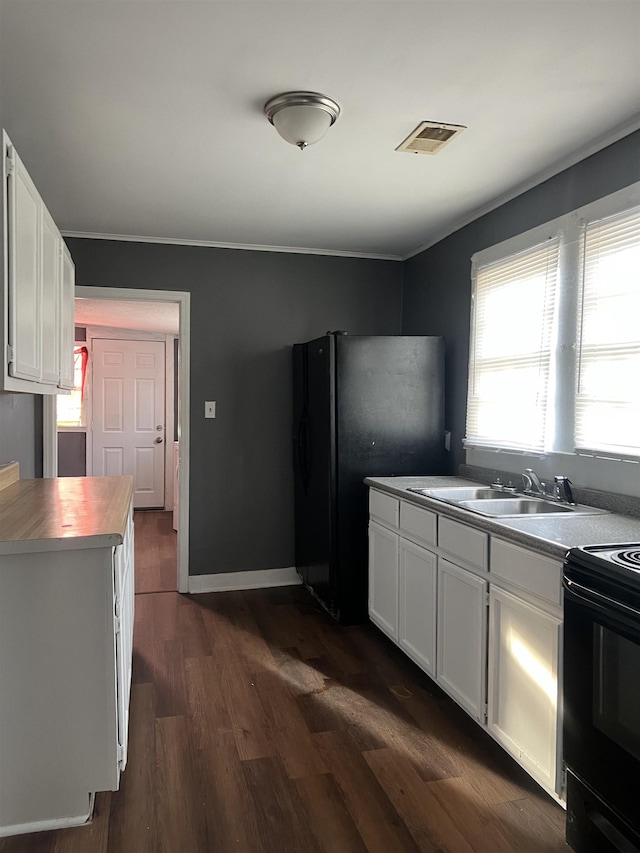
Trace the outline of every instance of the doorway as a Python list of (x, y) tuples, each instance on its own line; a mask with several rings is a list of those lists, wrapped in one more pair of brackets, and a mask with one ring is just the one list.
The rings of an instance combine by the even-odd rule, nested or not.
[[(114, 476), (129, 474), (134, 477), (133, 509), (165, 509), (165, 458), (168, 453), (166, 439), (165, 408), (166, 387), (165, 378), (165, 342), (116, 338), (94, 338), (91, 343), (92, 388), (92, 443), (91, 471), (93, 476)], [(169, 509), (173, 509), (173, 496)]]
[[(177, 445), (178, 449), (175, 458), (173, 453), (167, 455), (170, 460), (170, 472), (176, 465), (177, 505), (176, 519), (177, 533), (177, 572), (176, 585), (179, 592), (187, 592), (189, 575), (188, 566), (189, 482), (189, 380), (190, 352), (190, 293), (174, 291), (147, 291), (119, 288), (79, 287), (75, 289), (75, 297), (97, 305), (99, 301), (105, 300), (130, 306), (131, 310), (141, 307), (141, 303), (148, 303), (150, 308), (159, 308), (158, 303), (174, 303), (178, 310), (178, 361), (176, 375), (178, 392), (176, 401)], [(56, 410), (56, 397), (44, 397), (44, 446), (43, 460), (44, 476), (58, 476)]]

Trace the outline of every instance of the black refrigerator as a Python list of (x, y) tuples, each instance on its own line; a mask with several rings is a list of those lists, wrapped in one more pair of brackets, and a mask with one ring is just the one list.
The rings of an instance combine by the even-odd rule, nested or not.
[(295, 564), (303, 582), (325, 609), (341, 624), (359, 623), (367, 619), (368, 561), (368, 490), (362, 480), (368, 476), (435, 475), (445, 473), (444, 422), (444, 337), (407, 336), (361, 336), (330, 334), (315, 340), (293, 346), (294, 404), (293, 442), (295, 497)]

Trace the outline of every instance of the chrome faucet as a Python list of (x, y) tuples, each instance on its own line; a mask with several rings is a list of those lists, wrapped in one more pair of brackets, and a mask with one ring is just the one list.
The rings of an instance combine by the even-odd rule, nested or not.
[(542, 496), (546, 494), (544, 485), (540, 480), (538, 476), (534, 470), (528, 467), (523, 474), (524, 486), (524, 493), (527, 494), (538, 495)]

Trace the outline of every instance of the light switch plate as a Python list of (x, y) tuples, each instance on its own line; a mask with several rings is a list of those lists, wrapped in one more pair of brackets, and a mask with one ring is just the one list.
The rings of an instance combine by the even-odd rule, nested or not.
[(216, 418), (216, 401), (205, 401), (205, 418)]

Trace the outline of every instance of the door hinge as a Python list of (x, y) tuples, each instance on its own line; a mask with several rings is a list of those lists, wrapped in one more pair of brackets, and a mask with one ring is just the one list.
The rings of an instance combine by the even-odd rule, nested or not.
[(6, 167), (6, 171), (7, 175), (12, 175), (15, 171), (15, 162), (13, 157), (13, 153), (8, 149), (5, 157)]
[(488, 704), (486, 701), (483, 705), (483, 719), (484, 723), (486, 723), (488, 719)]
[(115, 634), (117, 634), (121, 632), (121, 617), (116, 615), (114, 618), (114, 630)]
[(7, 345), (6, 356), (8, 365), (14, 363), (14, 353), (13, 348), (11, 345)]
[(124, 746), (118, 743), (117, 750), (117, 763), (121, 768), (124, 762), (125, 753)]

